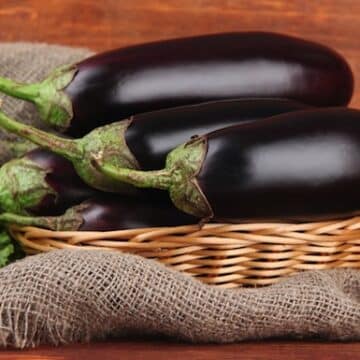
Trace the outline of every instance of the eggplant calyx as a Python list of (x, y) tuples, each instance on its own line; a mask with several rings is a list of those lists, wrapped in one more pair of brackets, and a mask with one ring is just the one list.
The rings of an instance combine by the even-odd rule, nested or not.
[(70, 126), (71, 120), (73, 117), (73, 109), (71, 100), (63, 90), (65, 88), (69, 85), (78, 71), (75, 65), (67, 65), (58, 68), (51, 73), (46, 79), (40, 82), (31, 84), (24, 84), (18, 83), (6, 78), (0, 78), (0, 91), (10, 96), (11, 96), (34, 103), (38, 110), (41, 119), (60, 131), (64, 131)]
[(31, 142), (24, 140), (4, 139), (0, 139), (0, 165), (4, 164), (6, 162), (12, 160), (10, 159), (18, 158), (24, 155), (28, 152), (33, 150), (38, 147), (37, 146)]
[(0, 127), (9, 131), (65, 158), (71, 161), (79, 176), (89, 185), (97, 189), (110, 192), (134, 191), (129, 186), (123, 183), (122, 184), (107, 177), (95, 167), (93, 165), (93, 158), (101, 156), (106, 162), (106, 163), (119, 168), (125, 167), (135, 169), (139, 167), (138, 163), (126, 144), (125, 135), (126, 130), (131, 122), (131, 119), (121, 121), (100, 127), (94, 130), (84, 137), (76, 140), (64, 138), (47, 132), (28, 125), (23, 124), (7, 116), (4, 112), (0, 111)]
[(71, 100), (63, 90), (65, 88), (70, 84), (78, 70), (77, 70), (75, 66), (68, 66), (68, 65), (56, 69), (50, 76), (39, 84), (38, 85), (38, 96), (33, 100), (39, 112), (41, 119), (58, 130), (60, 131), (64, 131), (69, 127), (74, 114)]
[(124, 120), (97, 128), (81, 139), (77, 139), (77, 143), (82, 152), (83, 158), (73, 163), (74, 167), (81, 178), (91, 186), (103, 191), (116, 192), (120, 192), (125, 189), (129, 192), (129, 185), (123, 182), (116, 181), (104, 175), (94, 163), (93, 158), (101, 158), (104, 163), (117, 168), (138, 169), (139, 165), (136, 159), (127, 146), (125, 138), (125, 133), (132, 120), (129, 119)]
[(165, 168), (161, 170), (149, 171), (142, 171), (116, 167), (106, 162), (101, 156), (97, 157), (93, 157), (93, 165), (106, 176), (117, 181), (124, 182), (142, 188), (155, 188), (169, 191), (170, 196), (175, 206), (181, 210), (194, 216), (207, 220), (213, 218), (213, 212), (210, 205), (198, 184), (196, 177), (202, 166), (207, 150), (207, 141), (205, 137), (200, 137), (176, 148), (168, 155)]
[(12, 140), (0, 139), (0, 157), (5, 157), (5, 154), (6, 155), (12, 159), (13, 158), (18, 158), (24, 155), (28, 152), (33, 150), (37, 148), (37, 145), (29, 141), (25, 140)]
[(76, 231), (80, 228), (84, 221), (82, 214), (84, 208), (88, 206), (88, 205), (81, 204), (68, 209), (63, 215), (57, 216), (37, 216), (27, 216), (19, 215), (11, 213), (4, 213), (0, 214), (0, 222), (9, 225), (26, 226), (30, 226), (39, 227), (55, 231)]
[(36, 209), (46, 197), (50, 196), (57, 197), (57, 194), (51, 186), (47, 183), (46, 178), (48, 172), (40, 166), (31, 161), (32, 160), (25, 158), (16, 159), (9, 161), (0, 168), (0, 208), (4, 211), (19, 214), (27, 214), (27, 210)]
[(213, 211), (206, 197), (202, 191), (196, 179), (196, 177), (201, 169), (205, 157), (207, 152), (207, 141), (205, 137), (196, 137), (187, 143), (176, 148), (168, 155), (165, 168), (172, 173), (171, 184), (169, 188), (170, 198), (177, 208), (187, 213), (203, 219), (206, 221), (213, 217)]

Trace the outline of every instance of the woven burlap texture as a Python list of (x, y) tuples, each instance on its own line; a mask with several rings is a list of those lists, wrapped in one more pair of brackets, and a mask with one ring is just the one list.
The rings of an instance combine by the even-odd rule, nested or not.
[(319, 336), (330, 339), (360, 339), (360, 273), (354, 270), (336, 270), (302, 273), (270, 287), (232, 290), (208, 286), (180, 273), (170, 270), (157, 262), (132, 255), (126, 255), (104, 250), (57, 250), (52, 252), (33, 256), (8, 266), (0, 271), (0, 344), (4, 346), (27, 347), (43, 343), (60, 344), (104, 338), (108, 335), (149, 334), (161, 334), (193, 342), (215, 342), (222, 343), (281, 336), (300, 337)]
[[(153, 261), (130, 255), (122, 255), (117, 252), (103, 251), (78, 251), (62, 250), (26, 258), (0, 270), (0, 345), (4, 347), (29, 347), (44, 343), (62, 344), (130, 334), (162, 334), (193, 342), (215, 342), (222, 343), (282, 336), (299, 338), (318, 336), (328, 339), (347, 340), (360, 339), (360, 271), (344, 269), (302, 273), (267, 288), (227, 290), (208, 286), (182, 274), (173, 271)], [(56, 46), (19, 43), (15, 44), (0, 44), (0, 75), (27, 82), (41, 80), (54, 66), (71, 62), (88, 55), (89, 51)], [(3, 111), (23, 121), (41, 126), (33, 105), (4, 97)]]

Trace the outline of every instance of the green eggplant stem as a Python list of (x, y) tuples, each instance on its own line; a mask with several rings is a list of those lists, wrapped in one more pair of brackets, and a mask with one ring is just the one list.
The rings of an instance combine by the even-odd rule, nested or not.
[(66, 158), (72, 163), (77, 174), (89, 185), (99, 190), (111, 192), (129, 192), (129, 187), (127, 184), (116, 182), (105, 175), (95, 168), (92, 163), (93, 157), (101, 153), (107, 163), (120, 168), (138, 168), (138, 163), (128, 148), (125, 139), (125, 132), (129, 124), (129, 120), (125, 120), (117, 122), (95, 129), (82, 138), (76, 139), (68, 139), (40, 130), (29, 125), (26, 125), (12, 119), (3, 112), (0, 111), (0, 127), (18, 135), (38, 145), (39, 146)]
[(66, 65), (56, 69), (46, 78), (43, 81), (31, 84), (22, 84), (7, 78), (0, 77), (0, 92), (16, 98), (32, 102), (37, 108), (40, 118), (47, 123), (61, 131), (65, 130), (70, 126), (73, 115), (72, 101), (65, 92), (64, 89), (70, 84), (77, 72), (76, 65)]
[(0, 127), (6, 130), (30, 141), (42, 147), (58, 154), (65, 157), (70, 160), (74, 160), (76, 158), (82, 158), (82, 153), (75, 140), (66, 139), (38, 129), (32, 126), (21, 123), (7, 116), (4, 112), (0, 111)]
[(172, 179), (171, 172), (165, 169), (152, 171), (142, 171), (125, 168), (119, 168), (109, 164), (102, 163), (100, 159), (94, 158), (94, 166), (101, 172), (105, 175), (115, 180), (129, 184), (137, 187), (144, 188), (154, 188), (163, 190), (167, 190), (171, 187)]
[(92, 163), (95, 168), (106, 177), (118, 182), (130, 184), (136, 187), (147, 188), (155, 188), (168, 191), (170, 197), (175, 206), (186, 213), (208, 220), (214, 216), (213, 211), (197, 180), (197, 176), (205, 158), (207, 150), (207, 141), (206, 137), (198, 137), (185, 144), (178, 146), (169, 153), (166, 160), (165, 168), (160, 170), (150, 171), (141, 171), (122, 167), (111, 164), (102, 157), (101, 153), (92, 156)]
[(1, 223), (10, 224), (15, 224), (25, 226), (44, 226), (44, 224), (43, 217), (38, 217), (24, 216), (11, 213), (3, 213), (1, 214), (0, 215), (0, 221)]
[(19, 83), (7, 78), (0, 77), (0, 91), (5, 94), (10, 96), (35, 103), (37, 98), (39, 94), (39, 91), (41, 87), (41, 83), (27, 84), (23, 84)]
[(83, 218), (81, 214), (87, 205), (81, 204), (68, 209), (63, 215), (57, 216), (25, 216), (12, 213), (0, 213), (0, 222), (6, 225), (15, 224), (21, 226), (28, 226), (39, 227), (48, 229), (56, 231), (75, 231), (79, 229), (83, 222)]

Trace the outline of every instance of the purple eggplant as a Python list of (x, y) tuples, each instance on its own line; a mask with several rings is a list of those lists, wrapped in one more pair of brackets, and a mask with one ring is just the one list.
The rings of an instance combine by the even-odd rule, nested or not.
[(303, 109), (309, 107), (290, 100), (278, 99), (242, 99), (244, 100), (225, 101), (208, 103), (159, 111), (141, 115), (137, 115), (125, 120), (121, 121), (98, 128), (82, 138), (75, 140), (62, 138), (27, 125), (19, 123), (0, 112), (0, 126), (70, 160), (79, 175), (86, 183), (99, 190), (114, 192), (135, 193), (135, 188), (112, 180), (105, 176), (94, 167), (92, 163), (93, 156), (100, 154), (110, 165), (134, 169), (153, 169), (163, 167), (167, 153), (175, 147), (188, 139), (192, 135), (201, 134), (240, 122), (245, 122), (272, 115)]
[(168, 190), (172, 200), (177, 207), (185, 212), (207, 220), (214, 219), (220, 221), (307, 220), (348, 216), (360, 213), (360, 111), (341, 107), (312, 110), (307, 110), (284, 114), (253, 122), (233, 126), (197, 137), (178, 147), (168, 155), (165, 169), (154, 171), (141, 171), (114, 167), (102, 161), (100, 155), (97, 160), (98, 169), (111, 178), (137, 186), (155, 188)]
[(342, 56), (325, 46), (298, 38), (273, 33), (253, 32), (208, 35), (155, 42), (111, 51), (94, 56), (73, 65), (65, 66), (55, 70), (48, 78), (39, 83), (31, 84), (20, 84), (5, 78), (0, 78), (0, 91), (9, 95), (33, 102), (37, 107), (41, 118), (51, 125), (76, 137), (83, 135), (96, 127), (122, 119), (134, 114), (178, 106), (216, 100), (250, 97), (277, 97), (286, 98), (317, 106), (338, 106), (348, 104), (353, 92), (353, 76), (349, 66)]
[(102, 194), (67, 210), (62, 216), (25, 216), (9, 213), (4, 213), (0, 214), (0, 222), (25, 226), (35, 226), (58, 231), (106, 231), (168, 226), (178, 226), (194, 224), (198, 224), (198, 219), (190, 215), (184, 213), (175, 208), (170, 200), (161, 196), (155, 200), (150, 197), (145, 197), (141, 199), (130, 197), (110, 197)]
[(164, 166), (165, 160), (168, 153), (175, 147), (186, 141), (191, 137), (195, 135), (200, 135), (232, 125), (255, 120), (293, 111), (303, 110), (311, 107), (294, 101), (282, 99), (253, 99), (226, 100), (168, 109), (133, 116), (130, 120), (129, 125), (124, 134), (125, 142), (128, 148), (128, 152), (132, 153), (138, 164), (138, 168), (145, 170), (151, 170), (158, 169)]
[(46, 150), (40, 149), (36, 149), (27, 153), (23, 157), (9, 161), (0, 168), (0, 211), (26, 215), (28, 214), (39, 215), (50, 215), (61, 214), (68, 208), (83, 201), (96, 194), (95, 190), (87, 185), (79, 178), (70, 162), (62, 157)]

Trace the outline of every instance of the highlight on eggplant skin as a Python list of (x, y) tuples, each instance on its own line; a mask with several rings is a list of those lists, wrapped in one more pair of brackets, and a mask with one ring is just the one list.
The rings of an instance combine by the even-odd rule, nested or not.
[(81, 136), (98, 126), (125, 118), (135, 114), (177, 106), (224, 99), (251, 97), (278, 97), (291, 99), (316, 106), (340, 106), (348, 104), (353, 92), (353, 77), (350, 67), (341, 55), (327, 47), (317, 43), (281, 34), (260, 32), (245, 32), (216, 34), (168, 40), (133, 46), (96, 55), (78, 63), (57, 69), (45, 80), (36, 84), (18, 84), (8, 79), (0, 78), (0, 91), (10, 95), (35, 103), (43, 120), (75, 137)]
[[(293, 37), (273, 33), (247, 32), (210, 35), (151, 43), (118, 50), (102, 55), (101, 54), (77, 64), (77, 73), (65, 91), (72, 101), (75, 120), (67, 133), (82, 134), (92, 128), (99, 125), (99, 119), (114, 121), (139, 113), (182, 105), (229, 98), (258, 97), (283, 97), (316, 106), (340, 106), (349, 103), (353, 90), (353, 77), (350, 67), (341, 56), (325, 46)], [(88, 124), (90, 128), (80, 129)], [(119, 96), (114, 99), (114, 92)]]
[(307, 110), (284, 114), (250, 123), (231, 126), (194, 139), (176, 148), (168, 155), (165, 168), (157, 171), (145, 171), (117, 168), (103, 162), (100, 157), (95, 160), (100, 171), (112, 178), (137, 186), (168, 190), (172, 200), (179, 209), (206, 220), (237, 222), (241, 221), (314, 220), (350, 216), (360, 212), (360, 110), (338, 108)]
[(276, 98), (250, 98), (246, 99), (226, 100), (177, 107), (173, 108), (160, 110), (133, 116), (129, 125), (124, 134), (126, 144), (130, 151), (134, 156), (138, 164), (140, 169), (147, 170), (159, 169), (164, 166), (165, 160), (168, 153), (174, 148), (195, 135), (201, 135), (210, 132), (232, 125), (260, 119), (288, 112), (302, 110), (311, 108), (310, 106), (291, 100)]
[(156, 198), (146, 197), (142, 199), (132, 197), (108, 196), (100, 196), (91, 199), (85, 202), (86, 206), (82, 212), (83, 222), (78, 231), (105, 231), (120, 230), (155, 227), (189, 225), (198, 223), (198, 219), (182, 212), (175, 207), (169, 199), (162, 196)]
[(59, 214), (71, 206), (79, 203), (94, 195), (98, 192), (86, 184), (80, 179), (70, 161), (48, 150), (38, 148), (26, 154), (26, 157), (35, 163), (43, 167), (47, 172), (45, 180), (55, 192), (56, 196), (54, 197), (46, 197), (35, 209), (31, 209), (31, 212), (39, 215), (47, 214), (45, 215)]

